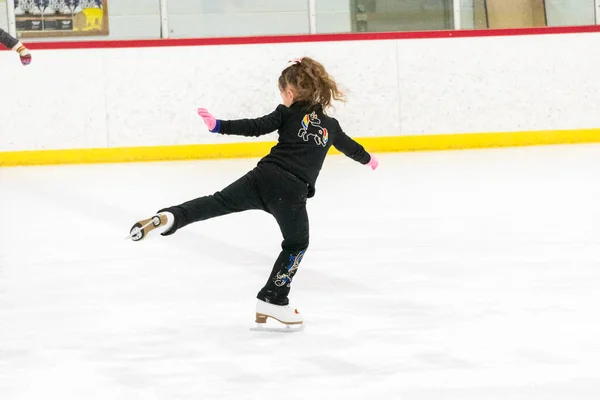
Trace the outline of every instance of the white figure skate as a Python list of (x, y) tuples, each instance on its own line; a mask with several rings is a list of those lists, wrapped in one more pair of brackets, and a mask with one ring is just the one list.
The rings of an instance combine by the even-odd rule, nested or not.
[(146, 237), (148, 233), (157, 228), (161, 227), (163, 232), (164, 232), (171, 228), (174, 222), (174, 216), (169, 212), (166, 212), (157, 214), (150, 218), (139, 221), (134, 224), (130, 230), (130, 235), (125, 239), (130, 239), (134, 241), (140, 241)]
[[(289, 306), (281, 306), (268, 303), (258, 299), (256, 306), (256, 328), (251, 328), (252, 331), (286, 332), (295, 332), (303, 330), (305, 325), (302, 316), (297, 310)], [(270, 318), (276, 321), (276, 325), (274, 326), (267, 324), (267, 319)]]

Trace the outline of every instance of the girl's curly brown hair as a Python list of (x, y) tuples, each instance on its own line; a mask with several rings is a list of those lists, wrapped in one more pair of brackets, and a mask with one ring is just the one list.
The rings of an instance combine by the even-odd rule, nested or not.
[(334, 100), (345, 102), (345, 94), (338, 87), (337, 83), (328, 73), (322, 64), (309, 57), (303, 57), (290, 66), (283, 70), (279, 78), (278, 83), (280, 90), (286, 90), (290, 85), (295, 93), (294, 101), (308, 101), (311, 105), (320, 104), (325, 110), (332, 106)]

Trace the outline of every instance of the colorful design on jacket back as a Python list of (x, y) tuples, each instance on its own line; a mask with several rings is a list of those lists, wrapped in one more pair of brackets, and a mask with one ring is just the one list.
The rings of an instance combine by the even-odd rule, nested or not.
[[(325, 147), (329, 139), (329, 134), (327, 129), (320, 126), (321, 122), (316, 113), (313, 112), (304, 116), (301, 123), (302, 127), (298, 133), (298, 136), (304, 139), (304, 141), (308, 141), (312, 137), (317, 145)], [(310, 129), (312, 125), (312, 129)]]

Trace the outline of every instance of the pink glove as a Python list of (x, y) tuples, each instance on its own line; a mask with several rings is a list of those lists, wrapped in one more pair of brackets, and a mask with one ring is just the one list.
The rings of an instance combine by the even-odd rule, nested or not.
[(215, 117), (205, 109), (203, 108), (199, 108), (197, 112), (203, 119), (209, 130), (211, 131), (215, 129), (217, 122)]
[(28, 49), (20, 42), (13, 48), (20, 56), (21, 63), (25, 66), (29, 65), (31, 62), (32, 57)]
[(371, 156), (370, 162), (365, 165), (369, 166), (374, 170), (378, 167), (379, 163), (377, 159), (372, 155)]

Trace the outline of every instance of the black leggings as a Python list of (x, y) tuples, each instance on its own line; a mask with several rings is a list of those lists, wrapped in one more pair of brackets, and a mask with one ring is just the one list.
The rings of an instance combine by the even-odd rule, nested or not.
[(212, 195), (200, 197), (178, 205), (159, 210), (171, 212), (175, 218), (173, 227), (161, 235), (170, 235), (188, 224), (228, 214), (249, 210), (263, 210), (274, 216), (283, 236), (282, 248), (266, 284), (258, 293), (257, 298), (272, 304), (287, 305), (292, 280), (309, 244), (309, 227), (306, 203), (308, 192), (308, 185), (293, 175), (273, 164), (261, 164), (222, 190)]

